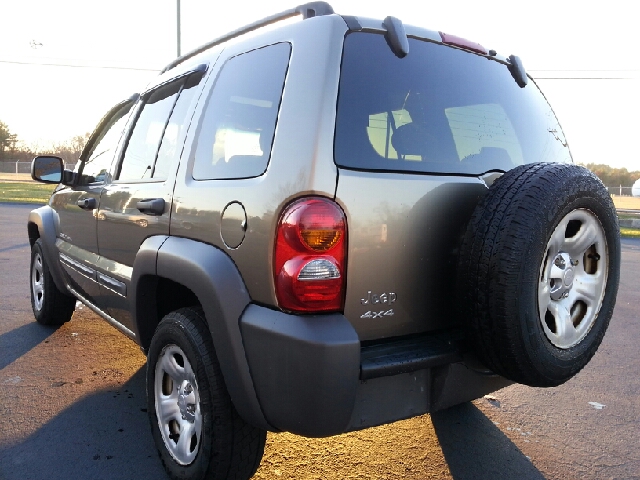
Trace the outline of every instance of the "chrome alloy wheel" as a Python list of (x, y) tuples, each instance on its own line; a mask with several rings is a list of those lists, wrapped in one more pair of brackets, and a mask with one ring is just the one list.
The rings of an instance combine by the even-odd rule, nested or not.
[(193, 370), (183, 351), (177, 345), (166, 345), (159, 356), (155, 369), (155, 383), (154, 387), (156, 415), (159, 427), (165, 446), (175, 461), (182, 465), (189, 465), (196, 457), (201, 443), (202, 423), (202, 417), (198, 387)]
[(33, 301), (35, 310), (39, 311), (42, 310), (44, 299), (45, 290), (44, 289), (44, 282), (43, 261), (40, 253), (35, 253), (31, 271), (31, 284)]
[(538, 288), (538, 313), (545, 335), (552, 344), (561, 349), (569, 349), (581, 342), (588, 334), (596, 320), (603, 301), (607, 281), (608, 261), (608, 252), (604, 229), (597, 217), (587, 209), (576, 209), (567, 214), (556, 227), (547, 244), (547, 252), (540, 268), (540, 280)]

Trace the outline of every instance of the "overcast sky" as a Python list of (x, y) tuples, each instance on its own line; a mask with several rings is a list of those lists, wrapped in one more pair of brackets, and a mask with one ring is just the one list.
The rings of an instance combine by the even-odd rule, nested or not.
[[(573, 0), (518, 2), (498, 0), (415, 1), (399, 0), (391, 2), (336, 0), (331, 2), (336, 12), (378, 18), (393, 15), (408, 23), (465, 37), (506, 55), (517, 54), (546, 95), (560, 120), (576, 161), (582, 163), (603, 163), (640, 171), (640, 155), (636, 146), (640, 125), (640, 42), (637, 36), (637, 16), (631, 0), (608, 0), (595, 9), (595, 3)], [(113, 104), (141, 89), (176, 55), (176, 0), (112, 0), (105, 2), (70, 0), (0, 0), (2, 23), (0, 30), (0, 117), (21, 140), (44, 143), (63, 140), (92, 130), (99, 119)], [(232, 2), (181, 0), (182, 52), (188, 51), (228, 31), (295, 5), (296, 1)]]

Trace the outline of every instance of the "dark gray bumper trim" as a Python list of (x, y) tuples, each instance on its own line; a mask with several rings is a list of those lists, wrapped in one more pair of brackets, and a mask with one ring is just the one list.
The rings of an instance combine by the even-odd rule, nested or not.
[(443, 333), (417, 336), (362, 347), (362, 354), (360, 379), (364, 380), (412, 372), (419, 370), (462, 361), (462, 332), (447, 332)]
[(311, 437), (329, 436), (344, 432), (349, 422), (355, 403), (360, 363), (360, 343), (357, 334), (348, 320), (342, 314), (331, 314), (311, 316), (292, 315), (255, 305), (249, 305), (241, 318), (240, 325), (249, 366), (260, 404), (268, 422), (277, 429)]

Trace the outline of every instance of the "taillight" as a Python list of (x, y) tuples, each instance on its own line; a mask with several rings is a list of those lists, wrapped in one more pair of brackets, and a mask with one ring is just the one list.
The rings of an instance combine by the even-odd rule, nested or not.
[(346, 223), (344, 214), (338, 205), (332, 201), (324, 198), (313, 197), (298, 200), (288, 206), (281, 215), (277, 228), (275, 252), (274, 276), (277, 301), (282, 309), (299, 312), (316, 312), (337, 311), (342, 309), (345, 283), (346, 233)]

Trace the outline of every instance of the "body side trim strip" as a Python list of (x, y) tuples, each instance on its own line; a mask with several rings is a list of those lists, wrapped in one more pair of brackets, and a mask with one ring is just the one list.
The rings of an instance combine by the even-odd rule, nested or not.
[(96, 271), (73, 259), (64, 254), (60, 253), (59, 255), (60, 259), (64, 266), (71, 268), (86, 277), (92, 280), (96, 281)]
[(126, 284), (115, 279), (111, 277), (98, 272), (97, 275), (98, 283), (99, 283), (106, 288), (121, 296), (126, 297), (127, 288)]

